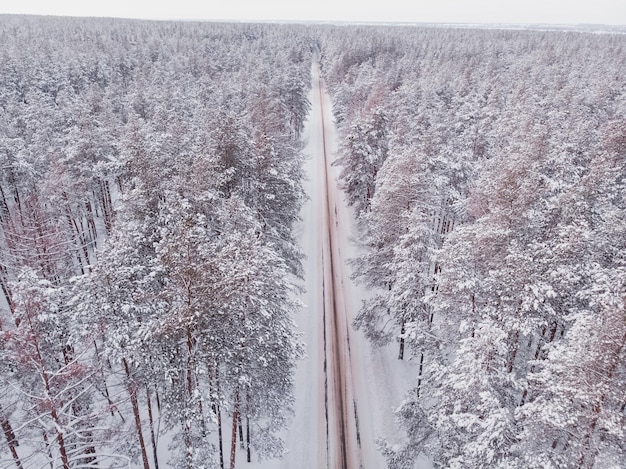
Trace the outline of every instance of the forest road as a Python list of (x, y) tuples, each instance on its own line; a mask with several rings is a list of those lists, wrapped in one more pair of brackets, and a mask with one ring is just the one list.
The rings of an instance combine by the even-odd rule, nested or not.
[[(320, 136), (321, 140), (319, 162), (322, 166), (321, 176), (324, 189), (320, 195), (324, 199), (318, 208), (323, 211), (321, 233), (322, 292), (325, 387), (325, 406), (327, 437), (327, 464), (330, 469), (357, 469), (362, 468), (357, 408), (353, 385), (350, 352), (350, 326), (346, 313), (342, 262), (337, 233), (340, 222), (337, 217), (336, 200), (338, 193), (336, 181), (329, 177), (329, 167), (332, 155), (328, 155), (327, 135), (329, 126), (334, 125), (326, 118), (329, 114), (325, 108), (323, 82), (320, 77), (319, 63), (315, 63), (313, 69), (314, 98), (319, 100)], [(312, 107), (317, 108), (317, 103)]]

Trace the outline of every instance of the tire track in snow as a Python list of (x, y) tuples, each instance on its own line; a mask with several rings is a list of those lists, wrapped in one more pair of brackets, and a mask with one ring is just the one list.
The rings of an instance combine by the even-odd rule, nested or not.
[[(328, 353), (327, 342), (326, 325), (327, 321), (326, 306), (325, 281), (325, 275), (322, 275), (322, 312), (323, 310), (322, 318), (324, 327), (323, 328), (323, 339), (324, 361), (323, 365), (324, 379), (324, 388), (325, 418), (326, 440), (326, 461), (327, 467), (330, 467), (330, 462), (329, 457), (330, 453), (329, 422), (329, 403), (328, 380)], [(325, 263), (324, 250), (322, 246), (321, 252), (322, 272), (325, 272)]]
[[(339, 276), (340, 269), (335, 266), (340, 260), (333, 257), (335, 234), (333, 228), (337, 228), (338, 223), (336, 205), (331, 212), (331, 182), (328, 177), (328, 163), (324, 111), (323, 92), (318, 66), (316, 72), (321, 114), (323, 161), (323, 180), (325, 188), (325, 240), (322, 252), (322, 268), (324, 273), (322, 285), (323, 293), (324, 343), (325, 356), (324, 360), (326, 404), (327, 446), (329, 467), (340, 469), (349, 469), (359, 466), (360, 433), (358, 427), (358, 416), (356, 400), (349, 395), (352, 388), (350, 380), (351, 376), (350, 363), (349, 327), (345, 312), (345, 300), (341, 306), (338, 303), (338, 297), (343, 298), (343, 279)], [(330, 428), (335, 428), (337, 441), (333, 441), (330, 435)], [(332, 396), (333, 412), (330, 411), (329, 396)], [(328, 371), (330, 367), (332, 371), (330, 378)], [(353, 416), (349, 415), (352, 406)], [(353, 441), (356, 440), (356, 448)]]

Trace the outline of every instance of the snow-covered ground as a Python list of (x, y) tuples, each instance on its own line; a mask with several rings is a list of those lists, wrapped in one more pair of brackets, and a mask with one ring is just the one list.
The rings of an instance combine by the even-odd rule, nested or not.
[[(329, 166), (335, 156), (337, 141), (329, 96), (324, 92), (323, 83), (319, 86), (319, 69), (316, 62), (313, 67), (313, 86), (310, 98), (312, 109), (305, 129), (306, 153), (309, 157), (306, 166), (307, 177), (306, 189), (310, 199), (303, 208), (300, 232), (302, 247), (307, 257), (304, 263), (306, 292), (300, 297), (306, 306), (296, 319), (299, 328), (307, 345), (307, 357), (299, 365), (296, 377), (296, 389), (295, 416), (286, 435), (286, 442), (289, 452), (283, 460), (251, 464), (264, 469), (315, 469), (340, 467), (332, 454), (327, 457), (327, 448), (333, 448), (339, 437), (334, 423), (329, 421), (327, 438), (324, 360), (324, 300), (322, 291), (324, 270), (322, 253), (330, 248), (324, 245), (328, 240), (327, 223), (330, 223), (335, 261), (333, 269), (337, 309), (342, 310), (338, 326), (342, 329), (337, 337), (350, 342), (343, 344), (348, 351), (342, 368), (349, 405), (352, 398), (358, 418), (358, 440), (351, 451), (357, 453), (353, 459), (348, 458), (350, 468), (385, 468), (386, 464), (375, 441), (382, 437), (391, 442), (401, 441), (403, 435), (397, 426), (392, 412), (413, 384), (416, 374), (415, 363), (397, 360), (398, 344), (374, 350), (363, 336), (352, 329), (351, 323), (367, 293), (350, 279), (351, 270), (345, 260), (356, 256), (356, 246), (351, 241), (355, 232), (353, 212), (345, 205), (343, 194), (337, 186), (338, 168)], [(357, 437), (354, 409), (347, 409), (351, 412), (346, 424), (352, 427), (346, 429), (348, 441)], [(338, 407), (334, 401), (336, 394), (330, 389), (328, 393), (329, 416)], [(328, 387), (332, 387), (332, 364), (334, 357), (326, 356), (329, 375)], [(326, 171), (330, 182), (327, 195), (324, 179)], [(327, 153), (325, 172), (324, 145)], [(335, 350), (327, 345), (328, 354)]]

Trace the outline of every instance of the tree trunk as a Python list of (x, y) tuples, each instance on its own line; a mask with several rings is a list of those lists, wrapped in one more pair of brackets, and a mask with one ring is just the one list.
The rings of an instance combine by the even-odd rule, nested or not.
[(16, 448), (19, 444), (11, 425), (8, 419), (5, 415), (2, 407), (0, 404), (0, 425), (3, 431), (8, 445), (13, 458), (16, 465), (19, 469), (23, 469), (19, 456), (17, 452)]
[(12, 300), (12, 294), (10, 289), (8, 285), (8, 275), (6, 267), (0, 264), (0, 287), (2, 290), (10, 311), (11, 315), (14, 320), (15, 326), (19, 328), (20, 322), (19, 318), (15, 316), (15, 306)]
[[(218, 425), (219, 454), (220, 460), (220, 469), (224, 469), (224, 457), (223, 438), (223, 434), (221, 413), (221, 409), (219, 403), (213, 403), (212, 409), (216, 416)], [(219, 400), (220, 387), (219, 376), (217, 366), (215, 366), (215, 387)], [(209, 377), (212, 377), (211, 368), (208, 364), (208, 371)]]
[[(512, 330), (514, 331), (509, 331), (508, 336), (508, 341), (511, 347), (507, 361), (507, 372), (510, 373), (513, 371), (516, 357), (519, 346), (519, 339), (520, 333), (519, 329)], [(519, 300), (514, 314), (514, 318), (517, 319), (519, 316), (521, 308), (521, 300)]]
[(48, 456), (49, 460), (49, 464), (51, 469), (54, 469), (54, 459), (52, 454), (50, 445), (48, 437), (45, 430), (43, 432), (43, 438)]
[(420, 397), (422, 378), (423, 372), (424, 352), (421, 352), (420, 358), (420, 362), (418, 374), (418, 379), (416, 389), (416, 394), (418, 398)]
[(251, 461), (251, 457), (250, 436), (250, 427), (249, 408), (248, 411), (246, 415), (246, 442), (247, 462), (250, 463)]
[(187, 359), (187, 385), (189, 398), (193, 397), (193, 362), (192, 358), (193, 346), (193, 340), (191, 330), (189, 326), (187, 328), (187, 350), (188, 354)]
[(224, 460), (223, 437), (223, 433), (221, 413), (221, 409), (219, 404), (215, 404), (214, 406), (217, 417), (218, 425), (219, 452), (220, 460), (220, 469), (225, 469)]
[(512, 349), (509, 354), (507, 366), (507, 372), (512, 373), (514, 367), (515, 361), (516, 356), (519, 345), (519, 330), (515, 330), (514, 332), (509, 335), (509, 341), (511, 345)]
[(113, 215), (112, 200), (109, 187), (109, 184), (107, 180), (101, 181), (101, 188), (102, 192), (101, 197), (101, 202), (103, 211), (103, 215), (106, 232), (110, 233), (112, 227), (113, 219)]
[[(107, 385), (106, 378), (104, 371), (101, 366), (100, 368), (99, 366), (100, 376), (102, 380), (103, 388), (103, 394), (106, 399), (108, 404), (109, 404), (111, 416), (115, 416), (115, 410), (114, 412), (115, 407), (113, 402), (110, 396), (110, 393)], [(96, 340), (94, 338), (93, 343), (96, 357), (100, 357), (100, 355)], [(119, 409), (118, 412), (123, 423), (125, 423), (125, 420)]]
[(0, 224), (4, 223), (4, 222), (7, 218), (9, 215), (9, 208), (4, 191), (1, 185), (0, 186)]
[(91, 202), (87, 201), (86, 203), (87, 215), (87, 223), (89, 228), (90, 236), (90, 244), (92, 243), (95, 250), (97, 247), (97, 235), (98, 235), (96, 226), (92, 207)]
[[(186, 373), (188, 398), (191, 403), (193, 395), (193, 377), (192, 373), (193, 367), (192, 359), (193, 343), (191, 331), (189, 325), (187, 328), (187, 368)], [(185, 420), (183, 424), (184, 438), (186, 449), (189, 469), (192, 469), (192, 456), (193, 452), (191, 434), (191, 424), (190, 420), (191, 416), (190, 410), (189, 413), (185, 415)], [(188, 299), (190, 299), (190, 295), (188, 292)]]
[[(61, 458), (63, 465), (63, 469), (70, 469), (69, 460), (66, 449), (63, 433), (60, 426), (60, 420), (56, 408), (51, 409), (51, 415), (55, 424), (57, 435), (57, 441), (59, 445), (59, 450)], [(46, 387), (48, 386), (46, 383)]]
[(238, 428), (240, 447), (241, 449), (245, 449), (244, 437), (243, 432), (243, 426), (241, 416), (241, 414), (239, 414), (238, 419)]
[(473, 292), (471, 295), (472, 313), (472, 324), (471, 337), (473, 338), (475, 337), (476, 309), (476, 307), (475, 296)]
[(237, 438), (237, 421), (239, 417), (239, 396), (237, 391), (235, 398), (235, 404), (233, 412), (232, 427), (231, 444), (231, 448), (230, 469), (235, 469), (236, 448)]
[(152, 410), (150, 391), (148, 386), (146, 386), (147, 407), (149, 419), (151, 438), (151, 442), (153, 451), (153, 455), (155, 467), (155, 469), (159, 469), (157, 447), (157, 443), (154, 428), (154, 422)]
[(403, 360), (404, 355), (405, 341), (404, 337), (405, 329), (405, 322), (403, 319), (401, 327), (400, 343), (399, 350), (399, 354), (398, 358), (399, 360)]
[[(72, 224), (77, 236), (78, 242), (82, 251), (88, 271), (91, 272), (91, 265), (89, 257), (89, 253), (87, 245), (87, 241), (84, 236), (84, 232), (81, 230), (82, 226), (82, 220), (81, 223), (81, 228), (78, 227), (76, 220), (72, 218)], [(83, 267), (81, 261), (81, 270)], [(80, 260), (80, 254), (79, 257)]]
[[(534, 354), (534, 361), (538, 360), (542, 347), (547, 343), (551, 343), (554, 339), (558, 326), (558, 322), (554, 321), (551, 328), (549, 337), (545, 342), (542, 340), (545, 335), (545, 326)], [(528, 386), (525, 386), (520, 402), (519, 407), (523, 406), (526, 402), (528, 394)], [(535, 367), (535, 365), (532, 365), (528, 374), (533, 374)]]
[(123, 362), (126, 374), (129, 381), (128, 386), (128, 390), (131, 400), (136, 426), (137, 434), (139, 442), (142, 458), (144, 469), (150, 469), (142, 429), (138, 402), (136, 390), (130, 381), (131, 379), (130, 370), (126, 360), (124, 357)]
[[(65, 365), (68, 366), (74, 361), (74, 351), (72, 345), (64, 345), (62, 349)], [(71, 406), (73, 415), (78, 421), (84, 412), (82, 406), (75, 400), (73, 400)], [(85, 453), (87, 455), (92, 455), (96, 453), (96, 450), (93, 444), (86, 448)], [(88, 456), (80, 462), (89, 465), (97, 459), (93, 456)], [(93, 443), (93, 436), (91, 431), (85, 431), (85, 439)]]

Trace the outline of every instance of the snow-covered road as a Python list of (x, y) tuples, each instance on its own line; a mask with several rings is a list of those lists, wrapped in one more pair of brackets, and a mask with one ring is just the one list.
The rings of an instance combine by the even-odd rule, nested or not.
[(336, 198), (336, 185), (333, 178), (329, 177), (330, 150), (326, 137), (330, 132), (325, 128), (333, 126), (326, 113), (325, 94), (319, 75), (319, 67), (316, 66), (313, 73), (313, 87), (317, 92), (319, 104), (322, 139), (321, 153), (322, 173), (321, 181), (324, 186), (321, 196), (324, 200), (319, 208), (325, 214), (321, 237), (322, 245), (321, 261), (323, 273), (322, 295), (323, 299), (323, 319), (324, 329), (323, 340), (325, 371), (325, 394), (327, 401), (325, 412), (328, 430), (327, 457), (329, 467), (345, 469), (360, 466), (360, 437), (358, 423), (358, 409), (353, 393), (354, 389), (352, 379), (349, 339), (350, 326), (346, 316), (346, 306), (342, 268), (341, 252), (339, 248), (339, 223)]
[(356, 256), (356, 248), (350, 240), (354, 233), (354, 217), (336, 183), (338, 168), (330, 166), (337, 151), (337, 138), (333, 120), (331, 101), (320, 78), (319, 65), (316, 61), (313, 65), (313, 86), (309, 97), (312, 107), (305, 129), (306, 153), (309, 157), (305, 169), (307, 176), (305, 186), (309, 199), (303, 208), (300, 235), (301, 246), (307, 257), (304, 262), (306, 291), (300, 298), (306, 306), (296, 320), (307, 347), (307, 357), (297, 366), (295, 416), (286, 435), (287, 455), (282, 461), (266, 461), (259, 466), (265, 469), (375, 469), (387, 467), (375, 441), (382, 436), (392, 443), (403, 437), (395, 424), (392, 412), (411, 385), (416, 372), (414, 364), (397, 360), (397, 343), (381, 349), (373, 349), (361, 334), (352, 329), (352, 320), (367, 292), (355, 285), (350, 277), (351, 270), (345, 261)]

